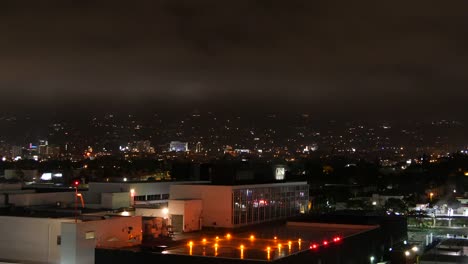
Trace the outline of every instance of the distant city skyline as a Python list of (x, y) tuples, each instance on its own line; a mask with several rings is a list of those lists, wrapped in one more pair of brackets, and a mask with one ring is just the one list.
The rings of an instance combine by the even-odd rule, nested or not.
[(122, 112), (164, 110), (169, 112), (196, 108), (203, 110), (213, 109), (225, 112), (273, 111), (282, 113), (305, 112), (329, 118), (409, 119), (444, 118), (462, 119), (466, 116), (463, 106), (468, 96), (467, 24), (465, 11), (468, 7), (467, 1), (393, 1), (387, 2), (361, 1), (346, 2), (338, 1), (229, 1), (202, 0), (198, 1), (140, 1), (132, 6), (120, 0), (107, 3), (49, 1), (40, 3), (36, 1), (6, 2), (0, 4), (0, 88), (1, 92), (0, 111), (7, 113), (50, 113), (73, 114), (118, 111)]
[(468, 151), (468, 142), (465, 137), (468, 128), (464, 122), (456, 120), (410, 121), (359, 121), (317, 120), (314, 116), (306, 114), (287, 115), (271, 114), (261, 116), (239, 115), (220, 115), (210, 112), (199, 111), (186, 113), (182, 115), (141, 115), (111, 113), (84, 118), (80, 120), (60, 119), (46, 121), (31, 117), (7, 116), (0, 116), (0, 155), (10, 157), (20, 149), (38, 151), (30, 147), (44, 144), (39, 141), (48, 142), (49, 146), (42, 153), (59, 153), (66, 156), (71, 155), (81, 157), (91, 148), (98, 155), (122, 155), (129, 152), (152, 155), (164, 155), (171, 149), (181, 150), (182, 154), (188, 151), (200, 154), (206, 158), (221, 156), (226, 153), (241, 152), (261, 156), (293, 157), (297, 155), (346, 155), (365, 158), (386, 157), (405, 160), (409, 157), (425, 154), (438, 156), (460, 151)]

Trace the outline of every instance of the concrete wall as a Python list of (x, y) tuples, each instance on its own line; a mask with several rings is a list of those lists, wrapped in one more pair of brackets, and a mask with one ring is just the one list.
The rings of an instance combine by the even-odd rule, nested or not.
[(135, 208), (135, 214), (136, 216), (151, 217), (167, 217), (169, 216), (163, 213), (163, 209), (149, 208), (137, 208), (139, 207)]
[[(198, 199), (202, 200), (202, 206), (203, 210), (202, 215), (202, 225), (209, 227), (215, 226), (218, 227), (234, 227), (231, 223), (232, 213), (232, 186), (223, 186), (201, 185), (172, 185), (170, 195), (172, 199)], [(173, 213), (169, 208), (171, 215)]]
[[(23, 174), (23, 179), (29, 181), (34, 179), (32, 178), (34, 178), (38, 179), (40, 176), (38, 172), (38, 170), (21, 170)], [(5, 169), (4, 174), (5, 179), (19, 179), (18, 174), (16, 169)]]
[(22, 217), (16, 217), (0, 216), (0, 231), (2, 235), (0, 237), (0, 258), (19, 261), (33, 261), (36, 263), (60, 263), (60, 247), (57, 243), (57, 238), (61, 233), (61, 223), (66, 222), (75, 221), (71, 219), (32, 218)]
[(188, 232), (200, 230), (200, 219), (203, 220), (202, 215), (203, 209), (203, 205), (202, 200), (187, 200), (185, 201), (184, 222), (184, 232)]
[(85, 204), (100, 204), (101, 202), (101, 194), (97, 193), (95, 193), (87, 191), (82, 191), (79, 193), (82, 193)]
[(129, 182), (89, 182), (89, 191), (94, 192), (102, 193), (113, 192), (130, 192), (131, 188), (135, 190), (135, 195), (145, 195), (169, 193), (169, 186), (176, 182), (139, 182), (135, 183)]
[(9, 203), (13, 204), (17, 206), (26, 206), (41, 205), (45, 205), (56, 204), (57, 201), (67, 204), (67, 203), (74, 204), (75, 192), (58, 192), (54, 193), (38, 193), (16, 194), (9, 194)]
[(62, 245), (61, 264), (95, 264), (95, 247), (112, 248), (117, 248), (137, 245), (141, 244), (142, 236), (142, 219), (139, 215), (132, 217), (116, 217), (104, 220), (90, 221), (74, 223), (63, 223), (62, 228)]
[(101, 204), (102, 208), (112, 209), (116, 209), (124, 207), (128, 207), (131, 206), (130, 195), (128, 192), (121, 192), (117, 193), (102, 193), (101, 196)]
[[(143, 195), (166, 194), (170, 194), (170, 186), (175, 184), (179, 184), (194, 183), (192, 182), (178, 182), (174, 181), (170, 182), (166, 182), (160, 181), (162, 182), (89, 182), (89, 192), (105, 193), (122, 192), (126, 192), (130, 193), (131, 188), (135, 190), (135, 195), (138, 196)], [(206, 181), (202, 183), (207, 183)]]
[(183, 231), (188, 232), (200, 230), (200, 219), (202, 216), (203, 207), (202, 206), (202, 200), (170, 200), (168, 209), (170, 215), (183, 215)]
[(172, 215), (184, 215), (185, 213), (185, 200), (170, 200), (168, 204), (169, 214)]
[(22, 186), (22, 184), (20, 183), (0, 183), (0, 189), (1, 191), (10, 190), (21, 190)]

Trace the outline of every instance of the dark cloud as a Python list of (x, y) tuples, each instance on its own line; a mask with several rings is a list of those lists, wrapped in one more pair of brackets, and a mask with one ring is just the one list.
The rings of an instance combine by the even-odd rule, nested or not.
[(160, 0), (156, 1), (98, 1), (1, 1), (0, 6), (0, 74), (1, 104), (39, 107), (45, 105), (98, 105), (128, 107), (143, 104), (174, 106), (188, 105), (227, 106), (247, 102), (244, 106), (261, 105), (265, 107), (315, 111), (319, 113), (414, 113), (432, 115), (459, 115), (459, 108), (454, 106), (462, 103), (467, 96), (468, 72), (468, 21), (465, 14), (468, 5), (466, 1), (316, 1), (295, 0), (227, 1), (204, 0), (196, 1)]

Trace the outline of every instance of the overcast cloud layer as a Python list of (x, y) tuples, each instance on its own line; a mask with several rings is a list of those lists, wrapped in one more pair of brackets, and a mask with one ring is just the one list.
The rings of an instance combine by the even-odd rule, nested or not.
[(290, 109), (316, 112), (353, 113), (359, 114), (371, 112), (377, 117), (379, 112), (412, 115), (463, 116), (462, 107), (468, 97), (468, 36), (467, 1), (373, 1), (287, 0), (237, 1), (195, 0), (153, 1), (76, 1), (1, 1), (0, 6), (0, 88), (3, 107), (34, 108), (54, 104), (58, 107), (105, 104), (115, 108), (147, 104), (178, 107), (182, 105), (211, 107), (242, 104), (248, 108), (254, 105), (274, 109)]

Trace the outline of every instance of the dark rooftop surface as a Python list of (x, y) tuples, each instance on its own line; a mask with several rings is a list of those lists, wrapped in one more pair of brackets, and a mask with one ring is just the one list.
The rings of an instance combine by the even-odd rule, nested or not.
[(162, 253), (225, 258), (261, 260), (273, 260), (289, 256), (305, 250), (313, 250), (317, 250), (321, 247), (329, 247), (339, 243), (346, 243), (346, 238), (359, 233), (376, 228), (375, 226), (341, 225), (311, 224), (308, 226), (296, 226), (283, 224), (279, 226), (272, 226), (270, 225), (253, 227), (247, 231), (226, 233), (226, 231), (219, 231), (201, 232), (193, 233), (185, 238), (179, 245), (168, 246)]

